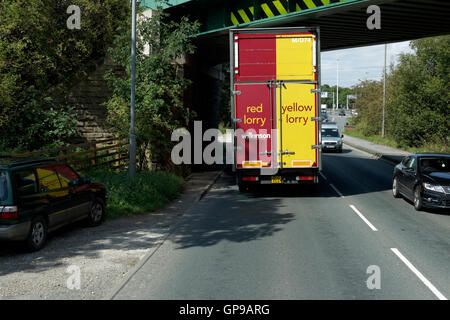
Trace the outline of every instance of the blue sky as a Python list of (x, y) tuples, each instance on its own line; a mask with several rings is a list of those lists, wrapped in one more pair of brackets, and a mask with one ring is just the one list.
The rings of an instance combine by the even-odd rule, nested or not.
[[(346, 87), (350, 87), (356, 84), (361, 80), (380, 80), (383, 72), (384, 60), (384, 45), (372, 46), (324, 52), (321, 54), (322, 74), (322, 84), (336, 85), (337, 71), (337, 64), (336, 60), (339, 59), (339, 86)], [(409, 41), (388, 44), (387, 51), (387, 62), (388, 68), (392, 61), (396, 64), (399, 53), (412, 52), (409, 46)]]

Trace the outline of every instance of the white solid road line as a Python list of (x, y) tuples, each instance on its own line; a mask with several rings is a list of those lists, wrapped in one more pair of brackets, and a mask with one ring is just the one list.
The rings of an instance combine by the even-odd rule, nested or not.
[(378, 231), (370, 222), (369, 220), (365, 218), (357, 208), (353, 205), (349, 205), (355, 213), (357, 213), (360, 218), (374, 231)]
[(341, 198), (345, 198), (341, 192), (331, 183), (330, 184), (330, 185)]
[(322, 178), (325, 180), (327, 180), (326, 176), (321, 172), (318, 173), (322, 176)]
[(424, 284), (428, 287), (439, 300), (448, 300), (429, 280), (424, 277), (422, 273), (415, 268), (407, 258), (402, 255), (397, 248), (391, 248), (391, 249), (407, 266)]

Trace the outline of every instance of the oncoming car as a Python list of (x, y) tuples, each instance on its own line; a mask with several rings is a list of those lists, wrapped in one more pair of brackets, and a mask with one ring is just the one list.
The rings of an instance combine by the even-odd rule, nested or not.
[(337, 127), (336, 123), (329, 122), (327, 123), (323, 123), (322, 126), (321, 130), (322, 144), (322, 150), (325, 151), (330, 150), (334, 150), (340, 152), (342, 152), (343, 137), (344, 136), (339, 133), (338, 125)]
[(45, 245), (48, 232), (55, 230), (65, 225), (85, 218), (89, 226), (96, 226), (102, 223), (105, 217), (106, 189), (102, 184), (89, 182), (89, 179), (80, 177), (71, 167), (54, 159), (28, 159), (0, 158), (0, 240), (17, 241), (23, 241), (31, 252), (39, 250)]
[(435, 208), (441, 208), (450, 209), (450, 155), (446, 154), (413, 154), (404, 158), (401, 163), (397, 165), (394, 169), (392, 187), (393, 196), (398, 197), (402, 196), (413, 201), (415, 210), (420, 210), (424, 207)]

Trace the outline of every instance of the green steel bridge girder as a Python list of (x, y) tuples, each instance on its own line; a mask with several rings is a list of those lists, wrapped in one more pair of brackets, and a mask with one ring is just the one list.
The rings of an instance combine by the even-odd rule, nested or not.
[[(229, 51), (229, 44), (228, 33), (229, 29), (244, 28), (312, 26), (320, 26), (320, 37), (321, 50), (325, 51), (410, 40), (431, 36), (450, 34), (450, 26), (448, 22), (450, 15), (450, 0), (170, 0), (172, 6), (166, 7), (172, 18), (187, 16), (194, 20), (200, 21), (202, 28), (196, 38), (199, 54), (210, 65), (221, 62), (226, 61)], [(369, 30), (366, 23), (369, 16), (366, 9), (371, 5), (378, 5), (381, 10), (381, 30)], [(141, 5), (149, 6), (156, 0), (142, 0)]]
[[(166, 10), (175, 13), (175, 15), (186, 14), (201, 22), (201, 34), (220, 31), (232, 27), (249, 25), (256, 21), (269, 20), (281, 16), (293, 14), (308, 14), (320, 11), (325, 9), (328, 10), (341, 5), (369, 1), (367, 0), (168, 0), (169, 6), (165, 5), (161, 6)], [(142, 0), (140, 5), (151, 8), (155, 8), (159, 5), (157, 0)]]

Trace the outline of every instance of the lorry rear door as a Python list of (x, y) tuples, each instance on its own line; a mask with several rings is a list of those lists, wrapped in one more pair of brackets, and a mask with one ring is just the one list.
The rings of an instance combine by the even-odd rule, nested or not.
[(272, 130), (275, 124), (273, 112), (274, 89), (272, 85), (265, 83), (248, 84), (244, 83), (235, 85), (235, 122), (237, 146), (236, 155), (236, 166), (239, 168), (253, 168), (272, 167), (271, 154), (273, 149)]
[(282, 82), (277, 91), (277, 109), (279, 113), (279, 128), (280, 132), (279, 139), (280, 157), (279, 161), (282, 168), (309, 168), (318, 166), (318, 151), (315, 147), (318, 143), (319, 128), (316, 120), (319, 115), (317, 109), (318, 104), (317, 85), (313, 82), (317, 81), (316, 48), (317, 44), (315, 36), (310, 33), (298, 33), (294, 34), (281, 34), (276, 36), (276, 53), (277, 79)]
[(317, 116), (315, 84), (297, 83), (284, 83), (277, 91), (277, 107), (279, 110), (279, 126), (280, 132), (278, 144), (280, 147), (280, 157), (279, 161), (282, 168), (308, 168), (317, 167), (318, 163), (318, 149), (313, 147), (318, 144), (318, 122), (314, 120)]

